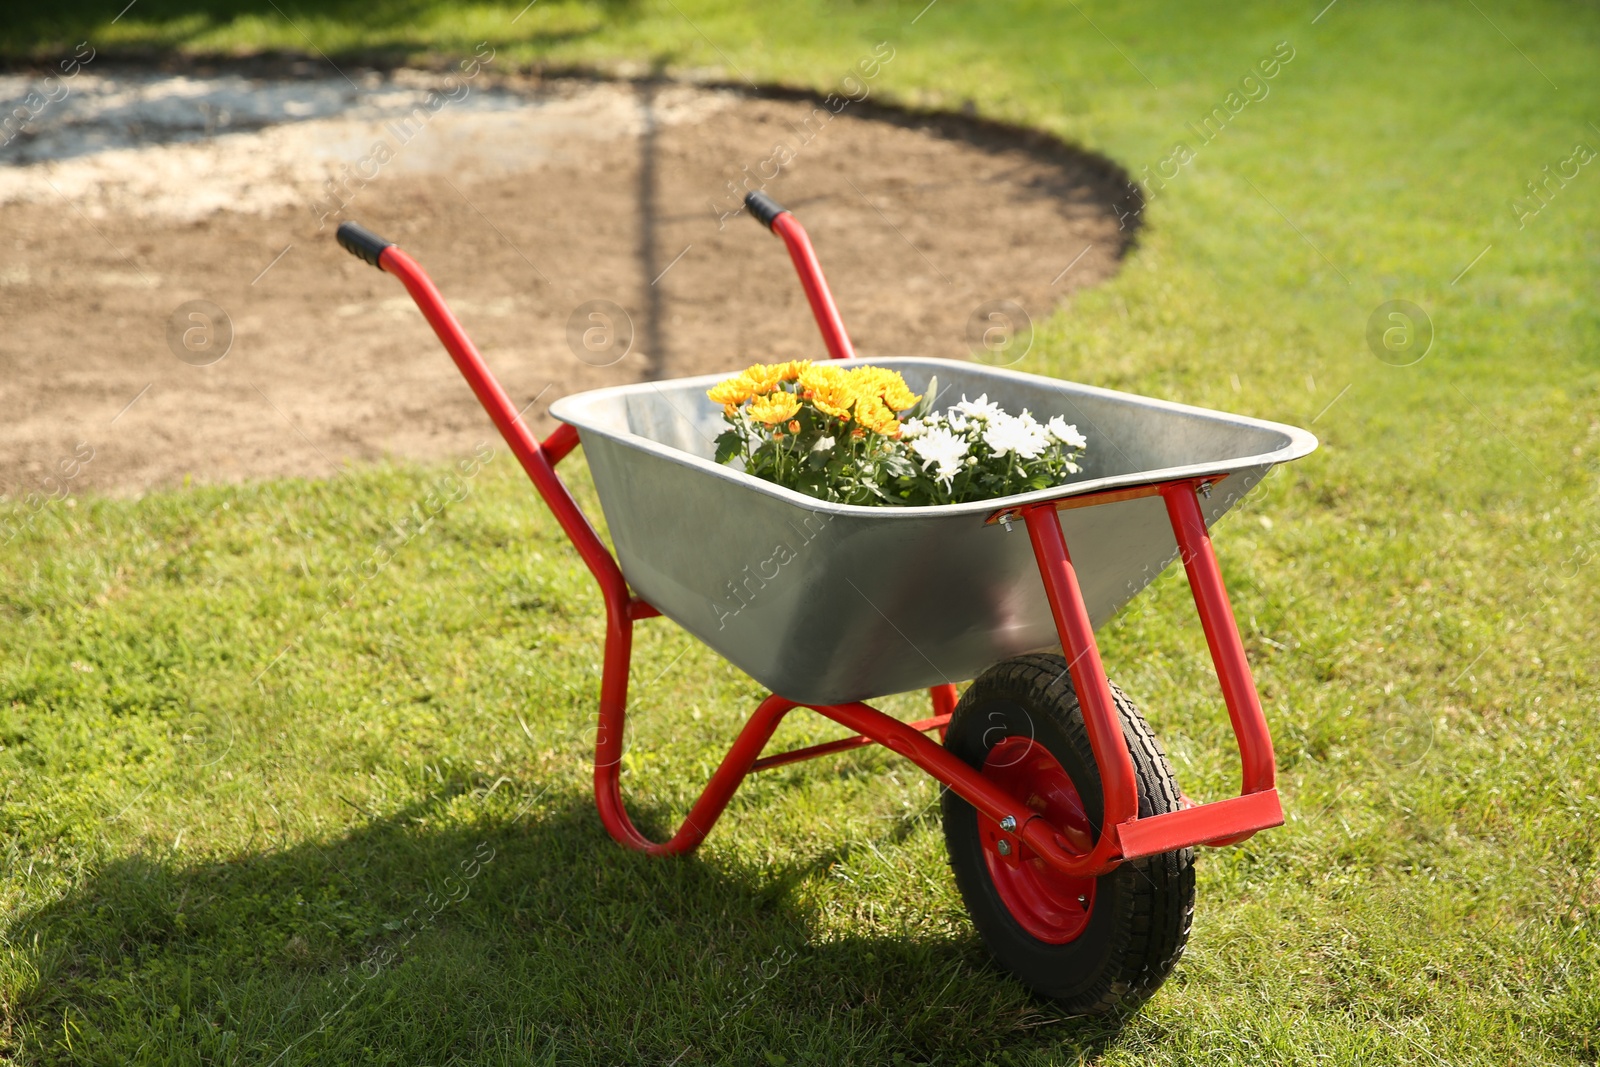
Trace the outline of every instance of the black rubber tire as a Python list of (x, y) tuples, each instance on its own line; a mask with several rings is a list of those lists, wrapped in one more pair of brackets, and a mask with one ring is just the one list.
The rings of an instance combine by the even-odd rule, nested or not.
[[(944, 828), (951, 867), (973, 923), (996, 961), (1031, 989), (1079, 1015), (1121, 1014), (1134, 1010), (1151, 997), (1176, 966), (1189, 936), (1194, 904), (1194, 858), (1192, 848), (1129, 861), (1096, 880), (1088, 924), (1074, 941), (1053, 945), (1031, 936), (1014, 918), (999, 895), (983, 858), (978, 811), (948, 788), (942, 798)], [(980, 770), (990, 749), (1008, 735), (1025, 734), (1048, 749), (1072, 779), (1096, 834), (1100, 828), (1102, 808), (1100, 779), (1065, 659), (1060, 655), (1036, 654), (1008, 660), (988, 670), (967, 689), (955, 710), (945, 740), (946, 749)], [(1113, 685), (1115, 701), (1137, 777), (1140, 817), (1180, 809), (1182, 796), (1165, 754), (1138, 709)]]

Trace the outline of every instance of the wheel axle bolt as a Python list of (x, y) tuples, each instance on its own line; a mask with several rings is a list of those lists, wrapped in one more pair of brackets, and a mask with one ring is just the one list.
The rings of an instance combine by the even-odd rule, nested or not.
[(1011, 853), (1011, 846), (1009, 842), (1005, 840), (998, 841), (997, 850), (1001, 856), (1009, 856)]
[(1001, 819), (999, 825), (1004, 832), (1015, 832), (1017, 824), (1015, 817), (1008, 815)]

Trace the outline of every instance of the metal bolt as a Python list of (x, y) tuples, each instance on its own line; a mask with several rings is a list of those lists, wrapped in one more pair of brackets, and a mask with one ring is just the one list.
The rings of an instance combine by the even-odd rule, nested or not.
[(1077, 898), (1078, 903), (1086, 907), (1087, 905), (1087, 900), (1086, 895), (1082, 895), (1080, 894)]
[(1015, 819), (1012, 815), (1007, 815), (1001, 819), (999, 825), (1002, 830), (1009, 833), (1015, 831), (1017, 824)]
[(1012, 515), (1008, 512), (1001, 515), (1000, 521), (1007, 533), (1012, 532)]
[(1009, 856), (1011, 853), (1011, 846), (1009, 842), (1005, 840), (998, 841), (997, 850), (1001, 856)]
[(1202, 481), (1197, 487), (1198, 492), (1204, 497), (1208, 499), (1211, 495), (1212, 487), (1213, 482), (1209, 481)]

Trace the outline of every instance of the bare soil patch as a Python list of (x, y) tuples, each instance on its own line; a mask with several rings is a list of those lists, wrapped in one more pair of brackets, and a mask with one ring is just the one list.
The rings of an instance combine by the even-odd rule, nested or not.
[[(970, 356), (969, 319), (982, 304), (1012, 300), (1038, 321), (1070, 293), (1113, 273), (1130, 237), (1111, 211), (1126, 187), (1117, 168), (1049, 139), (959, 116), (922, 116), (860, 102), (833, 116), (808, 96), (669, 84), (562, 80), (486, 83), (433, 112), (402, 142), (394, 124), (443, 86), (436, 75), (402, 71), (345, 84), (190, 79), (100, 72), (0, 159), (0, 491), (26, 492), (89, 447), (70, 488), (126, 493), (175, 482), (334, 474), (344, 463), (459, 455), (494, 432), (399, 284), (339, 250), (332, 237), (336, 222), (350, 217), (405, 246), (429, 271), (537, 431), (548, 431), (547, 404), (569, 392), (628, 381), (738, 368), (753, 361), (826, 356), (781, 243), (733, 208), (728, 182), (772, 170), (779, 145), (790, 154), (765, 188), (807, 224), (861, 355)], [(168, 341), (176, 308), (198, 299), (222, 308), (233, 328), (228, 354), (208, 366), (178, 359)], [(600, 321), (574, 321), (576, 308), (606, 300), (627, 311), (616, 327), (632, 344), (593, 351), (568, 339)], [(363, 167), (375, 175), (329, 193), (326, 182)], [(392, 159), (372, 164), (376, 142), (390, 143)], [(339, 206), (320, 223), (312, 205)]]

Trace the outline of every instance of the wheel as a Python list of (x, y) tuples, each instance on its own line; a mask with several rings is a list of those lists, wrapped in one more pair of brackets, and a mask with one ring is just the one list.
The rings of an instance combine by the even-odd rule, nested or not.
[[(1016, 836), (1008, 834), (948, 788), (942, 798), (944, 831), (954, 877), (977, 931), (997, 962), (1037, 993), (1057, 1001), (1076, 1015), (1130, 1012), (1150, 997), (1176, 966), (1188, 937), (1195, 898), (1192, 848), (1125, 862), (1104, 876), (1072, 878), (1054, 872)], [(1038, 653), (1006, 661), (985, 672), (967, 690), (951, 717), (945, 747), (1030, 808), (1052, 821), (1075, 848), (1087, 852), (1099, 835), (1102, 807), (1100, 778), (1064, 657)], [(1137, 708), (1113, 685), (1113, 695), (1137, 776), (1140, 817), (1180, 809), (1181, 794), (1166, 756)]]

